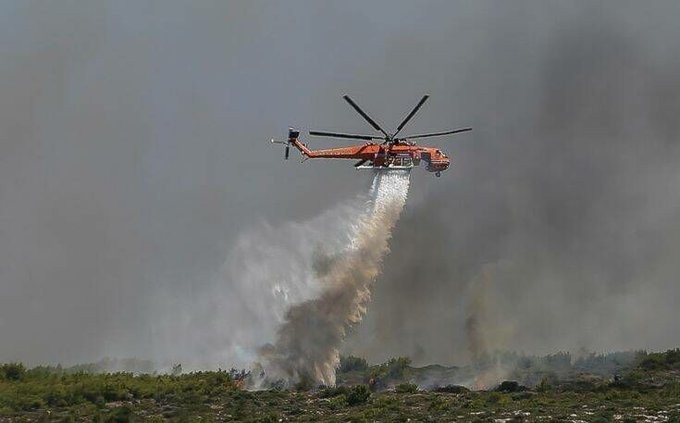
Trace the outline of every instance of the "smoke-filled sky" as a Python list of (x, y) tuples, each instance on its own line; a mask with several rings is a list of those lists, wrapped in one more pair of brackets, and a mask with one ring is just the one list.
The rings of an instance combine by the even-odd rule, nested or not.
[[(198, 300), (222, 273), (239, 236), (255, 227), (307, 221), (368, 190), (372, 176), (339, 161), (282, 162), (282, 150), (268, 143), (270, 137), (284, 137), (288, 127), (367, 133), (370, 128), (339, 96), (349, 94), (381, 124), (392, 129), (425, 92), (433, 96), (403, 133), (444, 130), (470, 124), (472, 133), (431, 141), (453, 156), (453, 166), (438, 179), (420, 169), (413, 170), (409, 200), (397, 226), (365, 320), (348, 341), (345, 350), (376, 360), (408, 354), (418, 362), (462, 363), (470, 358), (465, 322), (472, 314), (482, 325), (485, 346), (529, 352), (677, 347), (680, 341), (676, 301), (680, 298), (680, 118), (680, 3), (673, 1), (536, 1), (310, 2), (6, 1), (0, 7), (0, 359), (44, 363), (93, 361), (105, 356), (152, 358), (207, 354), (197, 340), (225, 335), (209, 331), (222, 323), (206, 320), (204, 338), (185, 333), (178, 324), (201, 312)], [(330, 139), (306, 139), (315, 148), (342, 144)], [(248, 320), (227, 310), (219, 318)], [(220, 280), (227, 292), (234, 278)]]

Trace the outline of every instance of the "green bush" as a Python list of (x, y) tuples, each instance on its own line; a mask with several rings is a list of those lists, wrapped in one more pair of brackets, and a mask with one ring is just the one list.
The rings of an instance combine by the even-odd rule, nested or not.
[(455, 393), (457, 394), (470, 392), (471, 391), (467, 388), (463, 386), (459, 385), (455, 385), (449, 384), (450, 385), (442, 386), (434, 388), (434, 392), (445, 393)]
[(357, 385), (352, 388), (347, 396), (347, 401), (348, 405), (353, 406), (364, 404), (368, 399), (370, 397), (371, 393), (367, 385)]
[(666, 351), (665, 355), (666, 361), (669, 366), (673, 367), (676, 365), (680, 364), (680, 348), (676, 348), (676, 349)]
[(315, 381), (311, 376), (307, 375), (302, 375), (299, 380), (295, 385), (295, 390), (300, 391), (308, 391), (316, 387), (316, 383)]
[(418, 389), (417, 385), (410, 383), (403, 383), (396, 386), (395, 391), (398, 393), (415, 393), (419, 390)]
[(329, 404), (332, 409), (336, 410), (345, 407), (347, 404), (347, 396), (343, 394), (339, 395), (332, 398), (331, 399)]
[(644, 353), (640, 354), (639, 367), (645, 370), (651, 370), (649, 371), (672, 369), (676, 368), (680, 366), (680, 349), (670, 349), (662, 353)]
[(67, 407), (90, 404), (96, 407), (102, 407), (106, 402), (119, 401), (140, 400), (152, 398), (156, 400), (171, 400), (187, 405), (201, 403), (230, 391), (236, 390), (236, 386), (229, 374), (223, 371), (190, 373), (179, 376), (165, 375), (161, 376), (143, 375), (135, 376), (129, 373), (96, 374), (92, 373), (70, 373), (62, 371), (52, 371), (45, 368), (26, 370), (22, 364), (11, 363), (0, 366), (1, 378), (12, 383), (0, 383), (0, 409), (7, 408), (13, 410), (28, 410), (46, 407)]
[(550, 372), (544, 374), (540, 382), (536, 388), (540, 392), (546, 392), (552, 390), (555, 386), (557, 384), (558, 378), (554, 373)]
[(435, 396), (430, 403), (428, 407), (428, 410), (436, 412), (437, 411), (443, 411), (449, 409), (449, 405), (445, 398), (441, 396)]
[(369, 376), (372, 378), (389, 379), (397, 380), (406, 378), (411, 361), (408, 357), (399, 357), (397, 358), (390, 358), (387, 362), (371, 368)]
[(494, 390), (501, 392), (517, 392), (522, 391), (527, 389), (527, 388), (521, 385), (516, 381), (511, 381), (507, 380), (500, 383), (500, 385)]
[(668, 417), (667, 423), (680, 423), (680, 411), (675, 411), (671, 413), (670, 413)]
[(403, 378), (405, 374), (406, 369), (410, 366), (411, 362), (410, 358), (406, 357), (391, 358), (387, 363), (387, 376), (391, 378)]
[(336, 397), (340, 395), (346, 395), (350, 392), (350, 388), (345, 386), (339, 386), (323, 389), (316, 395), (320, 398), (331, 398)]
[(649, 354), (640, 362), (640, 367), (646, 370), (656, 370), (665, 369), (667, 365), (665, 358), (660, 354)]
[(343, 373), (354, 371), (365, 371), (369, 368), (367, 361), (363, 358), (350, 355), (346, 357), (340, 355), (340, 361), (338, 369), (338, 372)]
[(269, 412), (268, 414), (261, 419), (260, 420), (261, 423), (278, 423), (279, 421), (279, 417), (277, 413), (273, 412)]
[(3, 364), (0, 368), (0, 376), (4, 379), (11, 381), (17, 381), (22, 379), (26, 373), (26, 369), (22, 363), (9, 363)]
[(106, 423), (127, 423), (136, 420), (134, 414), (129, 406), (122, 406), (124, 407), (117, 408), (112, 411), (106, 419)]

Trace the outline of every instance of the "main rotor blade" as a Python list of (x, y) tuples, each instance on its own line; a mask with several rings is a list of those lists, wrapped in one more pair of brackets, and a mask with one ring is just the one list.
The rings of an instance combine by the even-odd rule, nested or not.
[(343, 97), (361, 116), (375, 129), (383, 133), (385, 137), (389, 137), (389, 134), (386, 132), (372, 119), (347, 95), (343, 96)]
[(463, 132), (470, 131), (473, 129), (468, 127), (469, 128), (462, 128), (449, 131), (433, 133), (421, 134), (410, 136), (408, 136), (402, 139), (404, 139), (409, 140), (419, 138), (433, 137), (446, 135), (458, 133)]
[(393, 136), (396, 136), (402, 129), (406, 124), (417, 112), (422, 105), (426, 102), (429, 97), (429, 95), (424, 95), (417, 105), (415, 107), (406, 117), (397, 128), (397, 130)]
[(309, 131), (309, 134), (315, 136), (321, 136), (341, 138), (357, 139), (368, 140), (378, 139), (382, 139), (382, 137), (378, 137), (374, 136), (366, 135), (355, 134), (339, 133), (320, 131)]

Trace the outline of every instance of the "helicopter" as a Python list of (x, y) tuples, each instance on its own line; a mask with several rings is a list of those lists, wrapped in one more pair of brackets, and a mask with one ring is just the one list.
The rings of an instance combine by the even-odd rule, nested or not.
[(451, 159), (438, 148), (418, 145), (412, 140), (425, 138), (442, 136), (471, 131), (471, 127), (467, 127), (446, 131), (420, 134), (401, 137), (397, 136), (428, 99), (430, 95), (424, 95), (418, 103), (403, 120), (398, 126), (394, 133), (388, 133), (355, 103), (347, 94), (342, 98), (357, 112), (377, 131), (383, 135), (369, 135), (319, 131), (309, 131), (309, 135), (327, 137), (361, 140), (367, 141), (363, 144), (335, 148), (314, 150), (310, 149), (298, 139), (300, 134), (298, 130), (289, 127), (288, 140), (282, 141), (272, 139), (271, 142), (285, 145), (284, 159), (288, 160), (291, 146), (297, 148), (301, 153), (303, 157), (302, 161), (313, 158), (342, 159), (353, 159), (358, 160), (353, 167), (360, 169), (409, 169), (419, 165), (423, 161), (426, 165), (426, 171), (434, 172), (437, 177), (450, 166)]

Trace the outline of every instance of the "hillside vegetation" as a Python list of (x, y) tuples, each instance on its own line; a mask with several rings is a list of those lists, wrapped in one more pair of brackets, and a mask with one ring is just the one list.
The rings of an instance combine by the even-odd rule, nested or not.
[(509, 380), (483, 391), (473, 391), (455, 383), (433, 384), (426, 389), (418, 381), (437, 375), (455, 378), (473, 373), (474, 368), (483, 368), (482, 364), (465, 368), (436, 366), (412, 367), (408, 358), (396, 358), (372, 367), (365, 360), (354, 357), (343, 358), (338, 373), (338, 387), (303, 390), (275, 390), (248, 392), (239, 387), (245, 373), (232, 370), (170, 375), (119, 373), (97, 373), (83, 368), (39, 367), (28, 369), (18, 362), (0, 365), (0, 421), (100, 421), (105, 422), (150, 421), (240, 421), (261, 422), (296, 421), (417, 421), (543, 421), (656, 421), (680, 422), (680, 349), (661, 353), (619, 353), (603, 356), (589, 355), (573, 360), (564, 354), (541, 357), (518, 357), (515, 376), (527, 376), (527, 380), (535, 380), (538, 373), (544, 376), (538, 383), (526, 387), (521, 380)]

